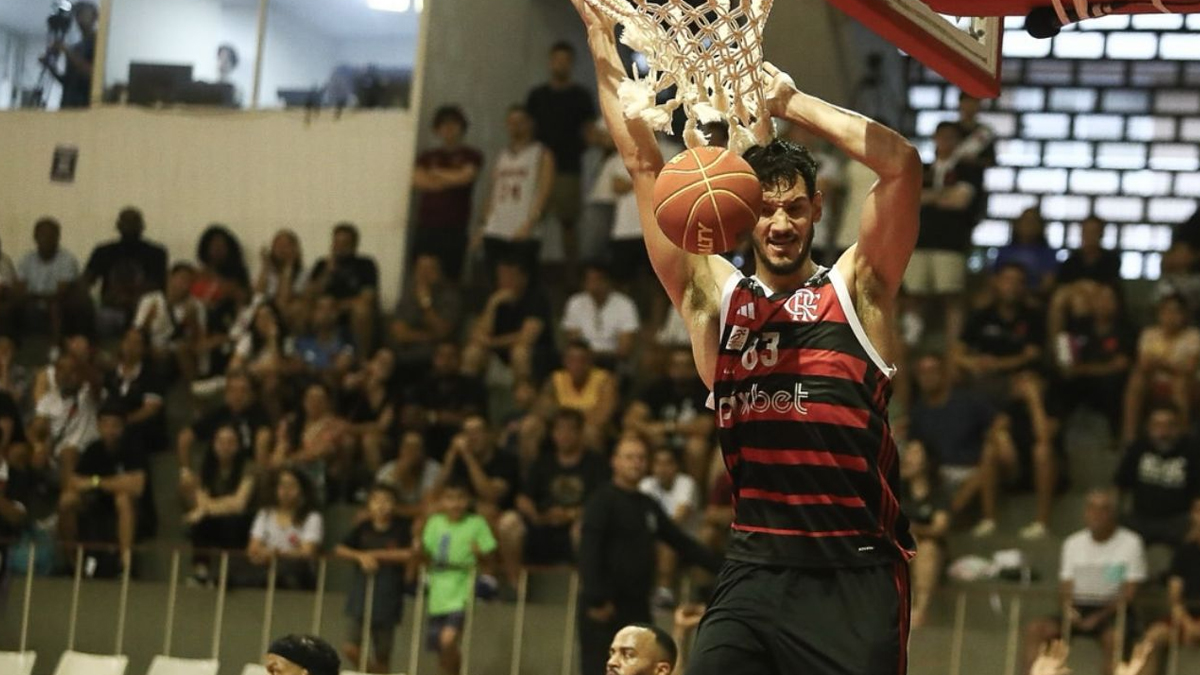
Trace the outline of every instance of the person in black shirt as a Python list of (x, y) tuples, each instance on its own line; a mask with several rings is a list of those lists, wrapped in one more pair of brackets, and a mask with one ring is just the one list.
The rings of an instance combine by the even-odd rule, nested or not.
[(146, 515), (146, 503), (143, 499), (147, 477), (146, 453), (128, 443), (124, 438), (125, 424), (124, 411), (116, 404), (109, 402), (100, 410), (98, 424), (101, 437), (84, 450), (75, 466), (73, 475), (63, 486), (59, 507), (59, 525), (62, 541), (70, 547), (81, 538), (86, 542), (118, 542), (121, 551), (129, 551), (133, 545), (141, 517)]
[(210, 451), (205, 454), (201, 467), (199, 485), (181, 493), (186, 511), (184, 518), (194, 550), (192, 579), (201, 585), (210, 583), (211, 549), (243, 550), (248, 544), (252, 513), (249, 508), (254, 489), (256, 469), (249, 446), (243, 445), (237, 427), (227, 424), (217, 428), (212, 439)]
[(529, 272), (514, 261), (506, 260), (498, 263), (496, 269), (497, 290), (493, 293), (476, 323), (468, 346), (464, 354), (464, 372), (477, 375), (483, 372), (493, 354), (512, 367), (514, 375), (519, 380), (531, 379), (539, 383), (558, 362), (552, 332), (551, 309), (548, 301), (540, 289), (530, 285)]
[(1176, 546), (1187, 532), (1191, 504), (1200, 494), (1200, 459), (1195, 450), (1195, 440), (1185, 434), (1183, 422), (1179, 410), (1168, 404), (1158, 404), (1148, 413), (1145, 436), (1133, 443), (1126, 451), (1117, 469), (1115, 483), (1129, 499), (1130, 506), (1123, 523), (1141, 536), (1147, 545), (1158, 543)]
[(328, 294), (337, 299), (340, 314), (344, 322), (348, 321), (354, 334), (356, 347), (359, 353), (371, 353), (374, 341), (379, 278), (377, 265), (372, 258), (358, 255), (360, 237), (357, 226), (344, 222), (334, 226), (330, 256), (316, 261), (308, 291), (309, 296)]
[(690, 347), (679, 346), (671, 350), (666, 375), (648, 386), (626, 409), (622, 422), (623, 430), (644, 435), (656, 446), (667, 445), (682, 452), (686, 471), (701, 485), (706, 485), (713, 447), (712, 438), (715, 425), (713, 417), (706, 407), (708, 390), (697, 372)]
[(1103, 284), (1115, 286), (1120, 282), (1120, 256), (1117, 251), (1103, 248), (1102, 241), (1106, 222), (1096, 216), (1090, 216), (1081, 222), (1080, 227), (1081, 242), (1079, 248), (1071, 252), (1068, 258), (1059, 268), (1057, 279), (1060, 285), (1073, 283), (1082, 280), (1088, 280)]
[[(74, 3), (71, 9), (73, 16), (81, 34), (81, 41), (68, 46), (60, 40), (51, 45), (50, 50), (41, 60), (51, 74), (62, 86), (60, 109), (87, 108), (90, 103), (91, 85), (94, 68), (96, 41), (96, 28), (99, 18), (98, 6), (91, 2), (83, 1)], [(60, 73), (57, 68), (57, 57), (60, 53), (66, 58), (65, 70)]]
[(27, 453), (26, 443), (27, 441), (23, 418), (20, 408), (9, 392), (0, 389), (0, 457), (7, 458), (10, 452), (16, 452)]
[(414, 385), (407, 396), (409, 405), (402, 417), (409, 425), (419, 429), (423, 429), (429, 456), (440, 462), (452, 438), (458, 431), (468, 417), (487, 412), (486, 388), (479, 378), (461, 373), (459, 348), (457, 343), (448, 340), (439, 343), (434, 353), (432, 370), (425, 378)]
[(580, 542), (581, 612), (579, 620), (581, 671), (585, 675), (604, 674), (604, 656), (619, 629), (629, 623), (652, 623), (650, 597), (656, 581), (657, 542), (661, 541), (676, 551), (682, 560), (699, 565), (715, 574), (721, 567), (721, 558), (685, 533), (653, 498), (640, 492), (638, 486), (647, 469), (647, 450), (645, 442), (636, 436), (627, 436), (616, 445), (612, 459), (613, 481), (600, 487), (587, 501), (583, 516)]
[(104, 395), (106, 400), (115, 402), (127, 411), (125, 434), (126, 441), (143, 452), (154, 453), (164, 449), (167, 443), (164, 407), (165, 386), (155, 367), (155, 363), (149, 358), (146, 336), (140, 329), (132, 328), (127, 330), (120, 344), (117, 363), (104, 376)]
[(1057, 379), (1052, 397), (1060, 402), (1065, 417), (1081, 404), (1103, 414), (1113, 434), (1119, 432), (1125, 388), (1136, 345), (1136, 334), (1128, 324), (1120, 308), (1118, 293), (1115, 287), (1084, 281), (1071, 286), (1066, 292), (1057, 294), (1051, 308), (1049, 322), (1055, 327), (1052, 332)]
[(1150, 674), (1161, 672), (1159, 666), (1162, 651), (1168, 650), (1172, 637), (1172, 630), (1177, 631), (1180, 647), (1200, 647), (1200, 497), (1191, 503), (1187, 535), (1175, 550), (1168, 579), (1168, 593), (1171, 615), (1155, 624), (1146, 631), (1143, 642), (1153, 645), (1154, 651), (1145, 668), (1138, 672)]
[(98, 280), (101, 284), (100, 297), (100, 324), (110, 333), (115, 332), (112, 327), (119, 326), (122, 330), (133, 317), (139, 301), (145, 293), (164, 290), (167, 274), (167, 251), (161, 246), (143, 239), (145, 224), (141, 210), (131, 207), (120, 210), (116, 225), (121, 237), (118, 241), (99, 245), (92, 251), (84, 270), (85, 286), (90, 289)]
[(272, 448), (272, 431), (270, 419), (264, 409), (256, 402), (253, 381), (244, 371), (235, 371), (226, 376), (223, 404), (201, 416), (189, 427), (184, 427), (177, 436), (176, 449), (180, 472), (180, 490), (186, 494), (197, 489), (197, 478), (193, 471), (192, 448), (196, 442), (211, 446), (218, 429), (227, 425), (236, 430), (239, 444), (251, 451), (256, 462), (263, 466)]
[(967, 319), (961, 338), (961, 348), (957, 354), (957, 365), (974, 378), (976, 385), (994, 397), (1001, 398), (1006, 395), (1011, 374), (1034, 365), (1041, 356), (1044, 339), (1044, 330), (1041, 314), (1026, 302), (1025, 269), (1015, 263), (997, 267), (991, 278), (992, 299), (988, 304), (972, 312)]
[(942, 487), (935, 458), (920, 441), (912, 441), (905, 446), (900, 458), (900, 476), (902, 482), (900, 500), (901, 508), (907, 516), (920, 553), (911, 561), (913, 593), (913, 605), (911, 620), (914, 628), (923, 625), (932, 595), (937, 587), (946, 553), (945, 546), (950, 523), (949, 499)]

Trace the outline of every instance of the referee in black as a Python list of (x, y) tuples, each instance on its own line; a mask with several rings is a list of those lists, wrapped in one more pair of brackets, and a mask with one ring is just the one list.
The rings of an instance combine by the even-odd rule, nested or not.
[(618, 442), (612, 457), (612, 481), (598, 489), (588, 500), (583, 514), (579, 561), (582, 581), (579, 622), (581, 675), (603, 675), (610, 645), (621, 627), (631, 624), (651, 623), (650, 597), (655, 583), (657, 543), (661, 541), (672, 547), (683, 562), (702, 566), (715, 574), (721, 566), (722, 559), (682, 531), (656, 501), (638, 490), (638, 483), (647, 471), (647, 445), (640, 437), (628, 436)]

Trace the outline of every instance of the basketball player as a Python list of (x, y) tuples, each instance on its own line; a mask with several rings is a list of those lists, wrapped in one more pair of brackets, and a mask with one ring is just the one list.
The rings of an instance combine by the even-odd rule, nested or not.
[(687, 672), (691, 675), (793, 674), (896, 675), (906, 672), (909, 596), (907, 563), (916, 548), (896, 498), (897, 459), (886, 412), (898, 341), (893, 331), (897, 292), (917, 235), (922, 168), (916, 151), (903, 137), (877, 123), (797, 91), (788, 76), (765, 64), (770, 113), (826, 139), (880, 177), (865, 200), (858, 240), (828, 269), (811, 259), (814, 228), (821, 216), (823, 196), (814, 189), (816, 165), (806, 148), (779, 139), (744, 155), (761, 180), (764, 201), (759, 221), (750, 235), (758, 274), (745, 278), (721, 257), (691, 255), (671, 244), (654, 221), (652, 191), (663, 162), (649, 129), (640, 120), (625, 120), (616, 90), (623, 77), (611, 22), (580, 0), (574, 0), (585, 23), (596, 66), (600, 101), (608, 126), (633, 178), (648, 252), (657, 275), (687, 323), (699, 372), (713, 390), (719, 435), (736, 502), (726, 563), (698, 632)]

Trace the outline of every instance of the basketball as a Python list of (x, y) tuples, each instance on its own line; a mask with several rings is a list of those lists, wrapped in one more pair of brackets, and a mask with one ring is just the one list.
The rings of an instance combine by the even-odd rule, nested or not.
[(758, 178), (746, 161), (726, 148), (700, 147), (687, 150), (668, 161), (656, 180), (654, 191), (655, 216), (662, 231), (676, 245), (691, 253), (704, 255), (721, 254), (734, 248), (742, 235), (753, 228), (758, 219), (762, 200), (762, 192)]

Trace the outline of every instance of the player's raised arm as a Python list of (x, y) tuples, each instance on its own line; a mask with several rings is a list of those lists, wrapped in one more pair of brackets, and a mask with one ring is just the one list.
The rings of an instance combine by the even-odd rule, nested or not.
[(858, 241), (845, 255), (854, 255), (853, 269), (861, 285), (864, 274), (878, 285), (880, 290), (892, 298), (900, 287), (904, 271), (914, 248), (918, 232), (922, 177), (922, 166), (915, 148), (900, 134), (873, 120), (798, 91), (788, 76), (767, 62), (764, 68), (771, 83), (768, 98), (772, 114), (785, 119), (828, 140), (853, 159), (867, 166), (877, 174), (878, 180), (864, 203)]

